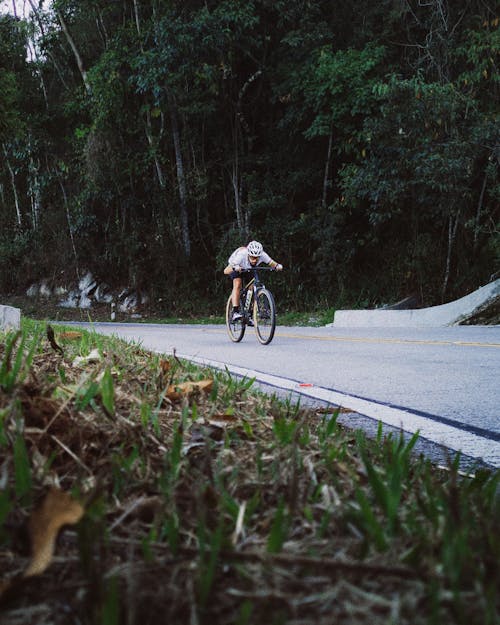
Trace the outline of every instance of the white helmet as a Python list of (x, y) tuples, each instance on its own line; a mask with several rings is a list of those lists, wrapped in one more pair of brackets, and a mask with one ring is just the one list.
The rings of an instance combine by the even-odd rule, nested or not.
[(261, 243), (256, 241), (251, 241), (247, 246), (247, 251), (249, 256), (261, 257), (263, 251), (263, 247)]

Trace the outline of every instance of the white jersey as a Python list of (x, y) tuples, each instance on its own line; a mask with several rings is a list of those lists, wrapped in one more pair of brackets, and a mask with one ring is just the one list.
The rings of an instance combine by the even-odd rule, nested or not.
[[(244, 270), (248, 270), (252, 268), (252, 266), (248, 258), (248, 252), (246, 247), (240, 247), (232, 253), (228, 261), (228, 265), (233, 266), (233, 267), (238, 265)], [(264, 263), (264, 264), (268, 264), (273, 262), (270, 256), (264, 251), (263, 251), (257, 263), (257, 265)]]

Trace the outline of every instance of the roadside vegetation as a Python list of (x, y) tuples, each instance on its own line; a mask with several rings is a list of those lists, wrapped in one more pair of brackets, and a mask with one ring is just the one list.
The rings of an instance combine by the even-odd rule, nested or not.
[[(1, 297), (1, 303), (19, 308), (22, 312), (23, 317), (41, 320), (53, 320), (61, 322), (80, 321), (106, 322), (111, 320), (111, 309), (109, 304), (94, 305), (91, 309), (71, 308), (60, 307), (58, 298), (33, 298), (23, 295)], [(175, 324), (187, 323), (192, 324), (225, 324), (225, 308), (226, 298), (221, 297), (219, 301), (212, 306), (205, 307), (212, 312), (204, 315), (202, 310), (180, 310), (178, 315), (165, 316), (160, 308), (150, 305), (141, 307), (141, 314), (133, 316), (129, 313), (115, 312), (114, 321), (121, 322)], [(308, 311), (297, 311), (279, 306), (277, 314), (279, 324), (286, 326), (322, 326), (333, 322), (335, 309), (326, 307), (312, 309)]]
[(415, 441), (381, 432), (372, 440), (337, 423), (338, 412), (309, 409), (256, 392), (250, 379), (234, 379), (226, 373), (197, 368), (171, 354), (152, 354), (135, 345), (93, 333), (24, 320), (22, 331), (0, 336), (0, 619), (3, 625), (34, 623), (110, 625), (166, 622), (200, 624), (300, 624), (341, 622), (351, 624), (494, 624), (500, 622), (499, 472), (477, 467), (473, 475), (460, 475), (457, 459), (441, 470), (413, 452)]

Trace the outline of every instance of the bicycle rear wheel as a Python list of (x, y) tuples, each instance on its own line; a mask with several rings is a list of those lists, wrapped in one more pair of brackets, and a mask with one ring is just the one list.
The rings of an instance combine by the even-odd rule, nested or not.
[(274, 298), (271, 292), (264, 288), (257, 292), (254, 304), (253, 315), (255, 330), (259, 342), (264, 345), (270, 343), (274, 336), (276, 324), (276, 315)]
[(232, 321), (233, 309), (232, 298), (233, 297), (229, 296), (226, 307), (226, 326), (228, 334), (230, 338), (233, 342), (237, 342), (241, 341), (244, 335), (246, 327), (243, 317), (236, 321)]

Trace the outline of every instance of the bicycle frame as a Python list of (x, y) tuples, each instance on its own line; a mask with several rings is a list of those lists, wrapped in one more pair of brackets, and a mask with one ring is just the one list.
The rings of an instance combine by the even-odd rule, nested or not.
[[(269, 267), (257, 267), (259, 266), (244, 271), (247, 273), (252, 273), (253, 277), (244, 285), (242, 285), (240, 293), (240, 301), (243, 305), (243, 315), (246, 321), (251, 318), (253, 308), (252, 304), (259, 289), (265, 288), (265, 284), (260, 279), (258, 272), (261, 271), (273, 271), (273, 269)], [(248, 296), (251, 299), (247, 302)]]

